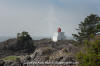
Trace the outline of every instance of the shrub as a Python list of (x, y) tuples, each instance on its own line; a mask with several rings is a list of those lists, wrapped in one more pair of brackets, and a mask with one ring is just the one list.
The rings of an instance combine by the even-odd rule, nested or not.
[[(100, 40), (95, 39), (98, 37), (94, 38), (94, 39), (90, 41), (88, 41), (84, 42), (88, 44), (85, 44), (85, 46), (84, 50), (80, 52), (77, 54), (77, 58), (80, 63), (80, 66), (100, 66)], [(83, 53), (83, 51), (84, 51), (84, 52)]]
[(22, 33), (18, 33), (17, 36), (17, 50), (25, 50), (25, 52), (33, 52), (35, 48), (34, 44), (33, 46), (33, 41), (31, 37), (28, 33), (29, 32), (23, 31)]

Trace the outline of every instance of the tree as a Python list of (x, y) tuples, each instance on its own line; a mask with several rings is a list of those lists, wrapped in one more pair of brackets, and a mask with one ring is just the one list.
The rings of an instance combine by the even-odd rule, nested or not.
[(78, 29), (76, 29), (78, 32), (78, 34), (72, 34), (75, 39), (79, 42), (81, 42), (86, 39), (89, 40), (90, 40), (90, 38), (91, 34), (95, 36), (99, 31), (100, 27), (100, 17), (98, 15), (92, 14), (91, 15), (86, 17), (83, 22), (80, 23)]
[(18, 33), (17, 35), (17, 39), (21, 41), (25, 41), (32, 40), (32, 39), (28, 33), (29, 32), (23, 31), (22, 33)]
[(35, 47), (33, 44), (33, 41), (31, 37), (28, 33), (29, 32), (23, 31), (22, 33), (18, 33), (17, 36), (17, 49), (20, 50), (28, 50), (25, 52), (30, 52), (34, 51)]

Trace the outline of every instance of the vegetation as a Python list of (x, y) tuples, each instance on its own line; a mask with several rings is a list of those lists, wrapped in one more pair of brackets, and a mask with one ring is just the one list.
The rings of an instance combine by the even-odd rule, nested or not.
[(85, 21), (83, 21), (79, 24), (79, 28), (75, 30), (79, 31), (78, 32), (78, 34), (73, 34), (74, 38), (79, 42), (81, 42), (79, 43), (83, 42), (83, 40), (87, 40), (85, 39), (90, 40), (90, 36), (93, 35), (95, 36), (100, 30), (99, 31), (100, 27), (100, 17), (94, 14), (90, 14), (92, 15), (88, 16), (83, 20)]
[(78, 34), (73, 34), (73, 35), (77, 41), (79, 44), (80, 42), (80, 47), (82, 44), (83, 48), (76, 56), (77, 60), (79, 61), (79, 65), (82, 66), (100, 66), (100, 37), (99, 33), (100, 29), (100, 17), (96, 15), (92, 14), (89, 16), (87, 16), (83, 22), (82, 21), (80, 25), (79, 23), (79, 28), (76, 30), (78, 30)]
[(33, 41), (31, 37), (28, 33), (29, 32), (23, 31), (22, 33), (18, 33), (17, 36), (17, 46), (18, 48), (16, 49), (26, 49), (28, 53), (29, 52), (32, 52), (35, 48), (33, 44)]
[[(98, 41), (95, 37), (94, 39), (90, 41), (86, 41), (85, 44), (85, 46), (83, 50), (84, 52), (81, 51), (81, 52), (77, 54), (77, 58), (80, 63), (80, 66), (100, 66), (100, 39)], [(98, 37), (100, 38), (100, 36)]]
[(8, 56), (2, 59), (5, 61), (9, 61), (10, 60), (14, 61), (18, 60), (16, 59), (20, 57), (17, 56)]
[(32, 39), (28, 33), (29, 32), (23, 31), (22, 33), (18, 33), (17, 35), (17, 39), (20, 41), (24, 41), (23, 42), (25, 41), (32, 40)]

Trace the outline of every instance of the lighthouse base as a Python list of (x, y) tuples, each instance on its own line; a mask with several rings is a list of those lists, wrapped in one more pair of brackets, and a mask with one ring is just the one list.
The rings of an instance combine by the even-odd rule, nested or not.
[(64, 32), (57, 32), (55, 33), (54, 34), (52, 39), (55, 43), (56, 42), (59, 40), (64, 40), (65, 39)]

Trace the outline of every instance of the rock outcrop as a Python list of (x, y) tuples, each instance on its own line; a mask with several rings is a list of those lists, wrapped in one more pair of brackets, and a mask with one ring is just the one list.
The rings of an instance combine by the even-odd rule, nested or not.
[[(25, 63), (32, 62), (74, 62), (72, 63), (76, 62), (75, 57), (74, 58), (75, 53), (79, 51), (79, 48), (75, 46), (72, 44), (71, 43), (71, 42), (67, 40), (61, 41), (56, 42), (56, 43), (51, 41), (50, 39), (46, 39), (36, 40), (34, 42), (34, 46), (37, 48), (33, 51), (35, 52), (30, 53), (30, 52), (28, 53), (27, 51), (27, 53), (24, 51), (28, 50), (24, 48), (22, 51), (22, 49), (18, 51), (15, 51), (10, 48), (14, 48), (12, 49), (17, 48), (18, 43), (17, 43), (16, 39), (12, 39), (8, 40), (4, 42), (1, 43), (0, 46), (1, 44), (0, 49), (0, 56), (1, 60), (2, 58), (7, 56), (14, 55), (19, 56), (19, 60), (18, 58), (17, 61), (4, 61), (2, 60), (0, 64), (3, 66), (41, 66), (36, 64), (34, 65), (28, 65)], [(64, 64), (56, 65), (49, 64), (49, 66), (64, 66)], [(48, 66), (46, 65), (41, 65), (44, 66)], [(24, 44), (22, 47), (23, 49)], [(66, 64), (65, 66), (67, 66)], [(32, 52), (32, 49), (31, 50)]]
[(33, 53), (35, 49), (35, 46), (33, 45), (33, 41), (23, 42), (25, 43), (21, 42), (18, 42), (16, 38), (12, 39), (10, 39), (6, 41), (0, 43), (0, 58), (5, 57), (11, 55), (22, 55), (26, 54), (24, 55), (31, 53)]

